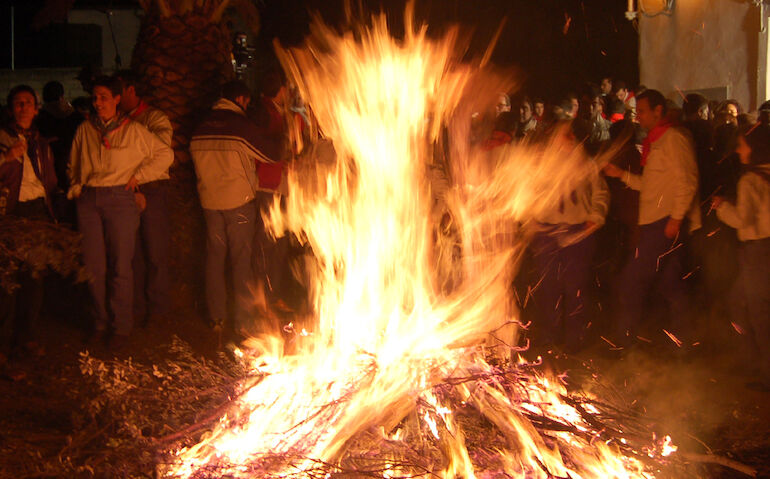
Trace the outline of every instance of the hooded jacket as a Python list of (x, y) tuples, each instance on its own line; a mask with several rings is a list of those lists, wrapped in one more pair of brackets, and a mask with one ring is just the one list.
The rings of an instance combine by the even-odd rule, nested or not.
[(266, 164), (275, 164), (280, 154), (280, 146), (268, 136), (266, 132), (248, 119), (240, 106), (229, 100), (222, 98), (216, 103), (206, 119), (194, 130), (190, 145), (190, 149), (198, 181), (198, 190), (201, 204), (204, 209), (225, 210), (236, 208), (254, 199), (259, 186), (257, 171), (258, 166)]

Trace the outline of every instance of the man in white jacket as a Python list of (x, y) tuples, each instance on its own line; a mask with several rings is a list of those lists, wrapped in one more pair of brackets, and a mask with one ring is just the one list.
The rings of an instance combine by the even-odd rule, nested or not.
[(687, 293), (683, 277), (683, 250), (681, 241), (685, 226), (691, 231), (700, 227), (700, 212), (697, 199), (698, 173), (693, 143), (688, 134), (666, 122), (665, 98), (657, 90), (646, 90), (637, 99), (637, 120), (649, 132), (643, 144), (642, 160), (643, 172), (639, 175), (623, 170), (612, 164), (606, 166), (604, 171), (607, 176), (619, 178), (629, 187), (640, 192), (639, 203), (639, 236), (635, 254), (620, 273), (618, 288), (619, 314), (618, 328), (622, 342), (628, 342), (638, 333), (646, 297), (656, 283), (668, 303), (674, 338), (684, 334), (684, 324), (689, 313)]
[(85, 266), (92, 277), (89, 284), (96, 308), (95, 330), (100, 335), (112, 327), (114, 346), (119, 347), (133, 328), (133, 272), (132, 265), (139, 222), (139, 211), (133, 195), (141, 183), (145, 183), (167, 171), (173, 160), (173, 151), (144, 127), (123, 114), (119, 109), (121, 86), (117, 79), (110, 77), (98, 77), (95, 82), (92, 100), (97, 113), (78, 127), (72, 146), (68, 171), (70, 182), (69, 198), (76, 199), (78, 225), (83, 237), (83, 254)]
[[(135, 294), (134, 308), (136, 316), (143, 324), (160, 321), (170, 310), (170, 281), (169, 261), (171, 242), (171, 228), (168, 204), (169, 173), (168, 169), (140, 184), (136, 196), (140, 202), (141, 213), (136, 249), (133, 262)], [(131, 70), (121, 70), (115, 75), (121, 81), (122, 87), (120, 108), (134, 121), (139, 122), (165, 144), (171, 146), (173, 131), (170, 120), (165, 113), (148, 105), (137, 93), (139, 86), (137, 77)]]
[(245, 112), (251, 100), (251, 93), (243, 82), (233, 81), (224, 85), (222, 98), (217, 101), (206, 119), (193, 132), (190, 149), (198, 180), (198, 190), (207, 228), (206, 295), (209, 316), (213, 327), (221, 334), (227, 318), (226, 268), (225, 261), (229, 259), (234, 296), (236, 301), (234, 327), (236, 334), (249, 333), (254, 317), (250, 288), (255, 280), (252, 265), (253, 247), (258, 224), (261, 220), (255, 199), (259, 185), (257, 165), (263, 163), (274, 163), (280, 159), (280, 146), (268, 137), (267, 133), (247, 118)]

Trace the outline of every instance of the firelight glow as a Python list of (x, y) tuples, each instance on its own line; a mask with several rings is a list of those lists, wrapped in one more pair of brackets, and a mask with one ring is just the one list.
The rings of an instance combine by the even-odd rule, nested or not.
[[(564, 134), (541, 146), (507, 146), (488, 153), (471, 144), (471, 114), (485, 94), (479, 91), (479, 65), (460, 63), (463, 48), (455, 30), (437, 40), (427, 37), (425, 27), (414, 29), (408, 12), (405, 39), (392, 38), (383, 15), (372, 18), (370, 23), (342, 35), (318, 23), (303, 48), (279, 52), (286, 71), (312, 109), (321, 131), (334, 142), (335, 159), (295, 165), (290, 171), (286, 210), (274, 207), (267, 218), (274, 234), (294, 233), (308, 242), (315, 257), (311, 288), (313, 311), (308, 334), (297, 336), (295, 351), (285, 355), (279, 334), (251, 339), (239, 352), (262, 378), (245, 385), (229, 411), (197, 445), (176, 451), (177, 461), (162, 472), (168, 477), (309, 477), (308, 471), (320, 463), (334, 464), (350, 439), (360, 432), (380, 428), (390, 441), (404, 440), (409, 433), (397, 425), (416, 408), (426, 437), (442, 443), (446, 461), (430, 474), (448, 478), (485, 477), (472, 460), (455, 412), (459, 406), (433, 390), (445, 378), (471, 376), (491, 370), (483, 351), (515, 340), (514, 313), (509, 284), (524, 243), (517, 241), (517, 226), (550, 206), (596, 169)], [(604, 443), (574, 408), (560, 399), (566, 392), (561, 385), (533, 374), (510, 389), (493, 382), (458, 383), (452, 393), (479, 411), (511, 440), (509, 450), (498, 450), (500, 468), (510, 477), (636, 478), (652, 477), (639, 461)], [(557, 432), (545, 439), (525, 417), (533, 411), (575, 428), (580, 434)], [(452, 164), (436, 182), (432, 151), (443, 131), (449, 133)], [(462, 254), (452, 255), (455, 244), (443, 249), (436, 235), (444, 212), (450, 211)], [(396, 461), (381, 477), (416, 477), (419, 473)], [(439, 275), (438, 261), (450, 264), (450, 273)], [(490, 107), (501, 87), (490, 85)], [(291, 460), (269, 462), (281, 454)]]

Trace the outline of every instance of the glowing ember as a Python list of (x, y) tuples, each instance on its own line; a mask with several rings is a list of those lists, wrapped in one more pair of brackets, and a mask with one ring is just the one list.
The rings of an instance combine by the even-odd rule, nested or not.
[[(528, 372), (500, 382), (505, 375), (482, 359), (482, 347), (510, 344), (516, 339), (509, 285), (521, 247), (515, 226), (550, 206), (597, 169), (565, 135), (558, 134), (544, 146), (508, 146), (484, 153), (469, 143), (472, 113), (495, 102), (495, 91), (508, 91), (511, 84), (489, 84), (477, 65), (461, 65), (457, 58), (463, 51), (453, 31), (440, 40), (428, 39), (423, 28), (415, 33), (408, 16), (405, 39), (391, 38), (384, 17), (373, 18), (371, 25), (340, 36), (318, 24), (304, 49), (280, 52), (284, 66), (313, 110), (321, 130), (335, 144), (336, 160), (297, 165), (290, 173), (286, 211), (273, 207), (268, 222), (277, 236), (289, 230), (307, 241), (316, 257), (311, 287), (314, 312), (311, 331), (296, 335), (296, 351), (284, 356), (281, 335), (257, 337), (237, 351), (261, 378), (244, 384), (227, 415), (195, 446), (177, 451), (177, 461), (162, 472), (168, 477), (309, 477), (306, 471), (319, 464), (335, 464), (354, 435), (376, 429), (388, 441), (403, 441), (411, 434), (398, 425), (415, 410), (425, 437), (439, 442), (446, 461), (429, 472), (412, 469), (395, 459), (378, 473), (383, 477), (431, 475), (471, 478), (481, 473), (470, 458), (456, 408), (473, 406), (508, 439), (509, 448), (492, 451), (508, 477), (651, 477), (637, 458), (622, 454), (585, 417), (599, 413), (588, 401), (570, 402), (563, 386)], [(451, 170), (432, 164), (432, 150), (443, 131), (450, 135)], [(538, 432), (528, 418), (540, 416), (561, 427), (546, 436)], [(447, 212), (452, 214), (452, 228), (441, 226)], [(463, 255), (452, 254), (460, 244)]]

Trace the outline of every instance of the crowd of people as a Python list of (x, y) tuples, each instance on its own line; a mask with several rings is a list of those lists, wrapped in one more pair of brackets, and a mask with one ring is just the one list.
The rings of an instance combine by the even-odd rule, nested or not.
[[(747, 363), (757, 365), (767, 386), (770, 374), (770, 188), (770, 101), (761, 106), (755, 119), (744, 111), (736, 100), (713, 102), (698, 94), (683, 95), (679, 104), (665, 98), (659, 91), (642, 87), (633, 92), (622, 82), (604, 78), (551, 106), (524, 96), (516, 103), (502, 93), (495, 113), (494, 130), (483, 142), (488, 150), (514, 141), (537, 142), (547, 140), (560, 126), (568, 128), (574, 140), (596, 164), (596, 174), (562, 200), (557, 209), (540, 216), (526, 262), (517, 280), (521, 308), (532, 322), (528, 335), (535, 346), (547, 349), (555, 347), (574, 352), (584, 347), (589, 336), (606, 341), (609, 347), (620, 350), (641, 343), (649, 343), (662, 337), (681, 352), (698, 345), (704, 324), (697, 324), (700, 313), (715, 311), (749, 340)], [(608, 324), (596, 325), (597, 308), (610, 309)]]
[[(591, 326), (592, 306), (601, 295), (612, 299), (613, 319), (600, 336), (618, 349), (648, 339), (653, 323), (681, 348), (695, 343), (692, 309), (695, 298), (705, 299), (708, 307), (721, 308), (746, 332), (765, 379), (770, 379), (770, 104), (763, 104), (755, 120), (735, 101), (711, 102), (696, 93), (684, 97), (680, 106), (653, 89), (630, 89), (624, 82), (605, 77), (556, 103), (501, 93), (495, 111), (492, 131), (476, 141), (489, 150), (514, 142), (541, 142), (556, 130), (567, 131), (571, 141), (595, 162), (594, 174), (537, 220), (528, 260), (515, 285), (528, 289), (520, 306), (533, 320), (529, 333), (534, 345), (576, 351), (584, 347)], [(144, 102), (137, 76), (128, 70), (87, 79), (92, 104), (75, 108), (65, 100), (62, 85), (54, 81), (44, 87), (42, 106), (29, 85), (14, 86), (7, 98), (9, 119), (0, 131), (0, 175), (2, 214), (72, 224), (83, 236), (83, 262), (90, 276), (88, 284), (94, 309), (93, 336), (117, 349), (125, 343), (136, 322), (158, 322), (170, 313), (170, 272), (169, 169), (173, 162), (171, 122), (165, 114)], [(286, 161), (292, 154), (287, 131), (306, 127), (306, 119), (301, 113), (287, 115), (287, 87), (279, 71), (265, 74), (258, 97), (240, 80), (224, 84), (221, 96), (192, 133), (190, 147), (206, 229), (205, 291), (208, 315), (215, 332), (230, 328), (239, 338), (252, 332), (255, 305), (253, 287), (272, 290), (286, 283), (288, 243), (267, 237), (260, 213), (284, 193)], [(21, 291), (3, 300), (4, 355), (14, 348), (36, 349), (35, 324), (44, 297), (42, 280), (24, 277)], [(668, 318), (658, 324), (649, 317), (663, 305)]]
[[(171, 309), (170, 273), (171, 229), (168, 203), (170, 168), (174, 160), (172, 124), (166, 114), (143, 101), (138, 80), (133, 71), (121, 70), (111, 76), (89, 75), (82, 84), (91, 95), (91, 106), (81, 112), (64, 99), (63, 85), (52, 81), (44, 87), (42, 106), (34, 89), (24, 84), (13, 87), (7, 96), (8, 116), (0, 131), (0, 214), (56, 223), (77, 230), (82, 237), (82, 261), (88, 276), (89, 301), (93, 318), (89, 341), (117, 351), (124, 348), (136, 323), (143, 325), (165, 321)], [(284, 269), (277, 267), (284, 243), (270, 240), (265, 233), (259, 209), (279, 193), (285, 160), (286, 139), (283, 110), (285, 83), (279, 73), (266, 75), (259, 101), (251, 103), (252, 94), (242, 81), (223, 84), (221, 97), (193, 133), (190, 145), (207, 232), (206, 301), (213, 329), (221, 334), (227, 319), (229, 298), (234, 298), (234, 331), (245, 337), (249, 322), (255, 315), (252, 290), (257, 268), (264, 288), (271, 291), (284, 280)], [(2, 295), (2, 349), (0, 359), (3, 363), (20, 353), (44, 353), (38, 341), (38, 321), (45, 296), (43, 279), (19, 270), (20, 290)]]

